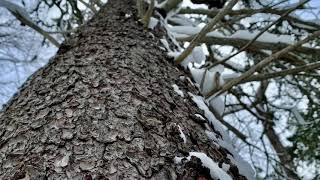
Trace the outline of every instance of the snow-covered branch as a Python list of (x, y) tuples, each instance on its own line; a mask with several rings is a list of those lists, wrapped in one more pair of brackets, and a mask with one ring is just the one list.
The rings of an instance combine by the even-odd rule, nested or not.
[(276, 53), (264, 59), (260, 62), (252, 67), (247, 71), (244, 73), (239, 77), (227, 83), (220, 88), (216, 90), (212, 91), (208, 94), (206, 96), (207, 98), (212, 96), (213, 95), (217, 94), (216, 93), (220, 94), (225, 92), (230, 89), (234, 86), (238, 84), (244, 82), (242, 81), (249, 77), (254, 73), (263, 68), (270, 63), (275, 60), (291, 51), (312, 40), (319, 37), (320, 35), (320, 31), (316, 31), (304, 39), (279, 51)]

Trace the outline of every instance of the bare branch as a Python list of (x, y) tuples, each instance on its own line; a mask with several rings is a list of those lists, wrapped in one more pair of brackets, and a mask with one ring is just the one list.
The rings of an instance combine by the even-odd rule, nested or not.
[(151, 0), (151, 4), (150, 2), (148, 9), (144, 15), (142, 19), (142, 21), (145, 27), (148, 27), (150, 20), (151, 17), (155, 6), (155, 0)]
[(163, 9), (167, 12), (168, 12), (173, 9), (177, 7), (178, 5), (179, 4), (183, 1), (181, 0), (167, 0), (166, 3), (162, 6), (162, 10)]
[(8, 1), (2, 1), (0, 2), (0, 6), (1, 6), (5, 8), (21, 22), (21, 23), (26, 25), (33, 29), (42, 35), (47, 39), (54, 45), (57, 47), (61, 46), (60, 45), (58, 41), (48, 33), (42, 29), (36, 24), (33, 22), (32, 21), (27, 11), (21, 7), (20, 6)]
[(244, 142), (247, 142), (247, 136), (245, 135), (236, 128), (234, 127), (223, 119), (223, 117), (219, 115), (219, 114), (212, 106), (208, 106), (210, 110), (214, 115), (225, 127), (232, 132), (240, 139)]
[(300, 46), (320, 36), (320, 31), (316, 31), (304, 39), (300, 41), (299, 41), (295, 44), (291, 45), (264, 59), (260, 62), (252, 67), (247, 71), (244, 73), (239, 77), (235, 79), (230, 81), (224, 85), (220, 89), (213, 91), (212, 91), (206, 95), (206, 98), (208, 98), (212, 96), (213, 95), (220, 94), (227, 91), (233, 87), (234, 86), (240, 83), (244, 80), (250, 76), (255, 72), (261, 69), (276, 59), (277, 59)]
[(138, 18), (141, 19), (142, 19), (145, 13), (144, 4), (144, 0), (136, 0), (136, 5), (138, 13)]
[[(237, 16), (245, 14), (252, 15), (252, 14), (263, 13), (273, 14), (281, 16), (289, 9), (280, 9), (276, 8), (266, 7), (267, 8), (257, 9), (245, 9), (235, 10), (228, 12), (228, 15), (233, 16)], [(315, 30), (320, 29), (320, 25), (319, 24), (308, 21), (304, 21), (296, 17), (292, 16), (287, 16), (283, 18), (283, 19), (288, 21), (292, 23), (292, 25), (302, 24), (307, 30)], [(184, 8), (179, 11), (180, 14), (199, 14), (206, 15), (210, 17), (215, 17), (219, 12), (219, 10), (215, 9), (207, 10), (209, 9), (198, 9)]]
[(209, 68), (209, 69), (217, 65), (225, 62), (229, 60), (239, 54), (243, 51), (245, 50), (255, 42), (260, 36), (274, 25), (279, 22), (286, 16), (288, 15), (302, 5), (310, 1), (311, 0), (305, 0), (299, 3), (294, 7), (290, 9), (279, 18), (275, 21), (267, 26), (263, 29), (252, 39), (245, 45), (241, 48), (235, 53), (226, 58), (221, 61), (218, 61), (212, 64)]
[(303, 72), (304, 70), (304, 72), (320, 68), (320, 62), (315, 62), (317, 63), (311, 63), (307, 65), (302, 66), (295, 68), (290, 69), (277, 72), (266, 74), (259, 74), (250, 76), (249, 78), (244, 81), (244, 82), (259, 81), (273, 78), (278, 77), (290, 75), (295, 75), (293, 74), (301, 75), (296, 73)]
[(220, 11), (219, 12), (206, 26), (202, 28), (202, 29), (194, 38), (191, 42), (189, 46), (175, 59), (176, 64), (177, 63), (181, 63), (192, 51), (199, 43), (205, 36), (209, 31), (211, 31), (214, 26), (215, 25), (227, 14), (238, 1), (239, 0), (230, 0), (226, 6)]
[[(206, 37), (202, 39), (199, 43), (204, 43), (218, 45), (225, 45), (229, 46), (238, 47), (240, 48), (244, 46), (250, 42), (250, 40), (237, 38), (219, 37), (206, 36)], [(251, 46), (247, 47), (247, 51), (248, 50), (256, 51), (257, 49), (262, 50), (268, 50), (277, 51), (282, 49), (288, 46), (290, 46), (290, 44), (284, 43), (274, 43), (258, 41), (254, 41)], [(320, 49), (305, 47), (299, 47), (295, 48), (296, 53), (297, 52), (307, 54), (320, 54)], [(193, 35), (189, 37), (177, 38), (178, 41), (189, 41), (189, 42), (193, 39)]]

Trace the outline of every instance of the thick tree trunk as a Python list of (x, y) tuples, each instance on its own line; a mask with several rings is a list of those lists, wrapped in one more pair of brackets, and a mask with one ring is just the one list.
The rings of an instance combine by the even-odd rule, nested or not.
[[(25, 84), (20, 91), (0, 114), (0, 179), (129, 179), (183, 179), (196, 178), (211, 179), (209, 171), (201, 165), (201, 161), (195, 157), (179, 166), (173, 162), (174, 156), (186, 156), (193, 151), (204, 152), (216, 162), (230, 164), (226, 150), (211, 143), (205, 133), (209, 127), (194, 114), (201, 113), (186, 92), (196, 93), (195, 89), (189, 81), (186, 74), (164, 58), (166, 54), (160, 50), (158, 42), (161, 31), (151, 32), (144, 30), (135, 19), (133, 2), (129, 0), (110, 0), (106, 7), (101, 10), (88, 24), (81, 28), (76, 37), (63, 44), (55, 58), (45, 67), (36, 72)], [(237, 168), (232, 164), (227, 174), (236, 179), (245, 179), (238, 172)], [(172, 84), (177, 84), (184, 93), (184, 98), (178, 95), (172, 88)], [(180, 136), (180, 129), (186, 134), (186, 144)]]

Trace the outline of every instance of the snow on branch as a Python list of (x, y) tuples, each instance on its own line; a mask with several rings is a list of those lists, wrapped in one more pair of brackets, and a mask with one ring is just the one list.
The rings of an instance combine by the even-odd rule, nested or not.
[(190, 44), (175, 60), (175, 62), (179, 64), (180, 63), (186, 58), (199, 43), (205, 36), (208, 32), (210, 32), (213, 27), (227, 14), (227, 12), (231, 10), (234, 5), (239, 1), (237, 0), (230, 0), (226, 6), (204, 27), (203, 28), (194, 38), (190, 43)]
[[(210, 66), (209, 68), (210, 68), (216, 65), (219, 63), (224, 63), (233, 57), (234, 57), (239, 54), (250, 46), (256, 41), (261, 41), (261, 40), (258, 39), (262, 39), (263, 35), (262, 37), (263, 34), (269, 38), (264, 37), (264, 38), (262, 41), (267, 42), (270, 40), (272, 41), (273, 40), (277, 38), (273, 37), (269, 37), (273, 35), (274, 34), (269, 33), (267, 34), (268, 29), (269, 29), (280, 21), (280, 20), (288, 15), (302, 5), (309, 1), (310, 0), (306, 0), (299, 3), (297, 5), (290, 9), (286, 12), (279, 18), (275, 21), (271, 23), (260, 31), (260, 32), (255, 35), (254, 36), (250, 41), (239, 49), (238, 52), (237, 52), (233, 54), (221, 61), (220, 61), (216, 64), (215, 63)], [(292, 39), (292, 37), (288, 36), (290, 37), (284, 38), (286, 39), (282, 38), (279, 37), (280, 40), (284, 41), (285, 44), (286, 42), (288, 39)], [(243, 36), (243, 37), (247, 37), (248, 35), (247, 33), (247, 36)], [(246, 30), (245, 32), (247, 32)]]
[[(257, 31), (249, 32), (246, 30), (239, 30), (229, 36), (221, 33), (222, 32), (214, 31), (210, 32), (198, 43), (203, 43), (219, 45), (225, 45), (239, 47), (245, 47), (246, 49), (250, 49), (249, 45), (256, 49), (260, 49), (275, 50), (283, 48), (289, 45), (293, 45), (295, 41), (291, 35), (277, 35), (272, 33), (266, 32), (259, 34), (263, 31)], [(171, 31), (175, 33), (175, 35), (179, 41), (192, 41), (195, 35), (199, 33), (200, 29), (199, 27), (185, 26), (175, 26), (171, 28)], [(313, 54), (320, 53), (320, 49), (303, 46), (296, 49), (297, 53), (298, 52), (309, 54)]]
[(304, 39), (279, 51), (276, 53), (264, 59), (260, 62), (252, 67), (247, 71), (244, 73), (239, 77), (230, 81), (224, 85), (220, 88), (212, 91), (208, 94), (207, 93), (206, 98), (208, 98), (214, 95), (222, 94), (223, 93), (227, 91), (236, 85), (243, 82), (243, 81), (249, 77), (254, 73), (263, 68), (273, 61), (277, 59), (291, 51), (316, 38), (320, 36), (320, 31), (316, 31)]
[[(271, 14), (281, 16), (289, 9), (295, 6), (292, 5), (290, 6), (282, 9), (278, 8), (264, 7), (266, 8), (256, 9), (251, 9), (253, 8), (247, 9), (242, 9), (229, 11), (227, 15), (232, 16), (251, 15), (260, 13), (267, 14)], [(293, 26), (294, 25), (299, 28), (308, 30), (313, 31), (319, 29), (320, 29), (320, 24), (310, 21), (305, 21), (300, 19), (300, 18), (290, 15), (289, 16), (285, 16), (283, 19), (290, 22)], [(186, 8), (182, 8), (179, 12), (179, 14), (195, 14), (206, 15), (210, 17), (214, 17), (218, 14), (220, 10), (216, 9), (209, 9), (211, 10), (198, 8), (199, 9)]]

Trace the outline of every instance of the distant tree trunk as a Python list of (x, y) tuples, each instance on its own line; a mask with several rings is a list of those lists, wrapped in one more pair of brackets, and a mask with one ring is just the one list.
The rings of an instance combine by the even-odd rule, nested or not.
[(279, 158), (279, 164), (280, 164), (285, 168), (283, 168), (287, 178), (291, 180), (296, 180), (300, 179), (298, 175), (296, 173), (296, 168), (294, 164), (292, 156), (288, 152), (286, 147), (282, 144), (279, 137), (274, 129), (275, 122), (274, 121), (274, 116), (273, 112), (271, 112), (267, 105), (267, 103), (266, 90), (269, 84), (268, 80), (264, 80), (263, 82), (262, 80), (257, 95), (257, 102), (261, 102), (257, 105), (256, 110), (263, 119), (263, 123), (265, 134), (268, 138), (277, 155)]
[[(196, 113), (202, 113), (192, 101), (187, 92), (198, 93), (186, 77), (189, 76), (165, 59), (165, 54), (159, 47), (159, 38), (163, 32), (160, 28), (153, 32), (145, 30), (135, 19), (135, 13), (134, 2), (129, 0), (109, 0), (108, 4), (72, 38), (63, 44), (54, 59), (45, 67), (36, 72), (24, 85), (19, 92), (8, 104), (0, 114), (0, 179), (139, 179), (211, 179), (208, 169), (204, 168), (198, 158), (194, 158), (180, 166), (176, 165), (173, 160), (175, 156), (187, 156), (188, 152), (195, 151), (204, 152), (216, 162), (230, 164), (227, 157), (228, 151), (211, 143), (204, 132), (208, 127), (205, 122), (197, 117)], [(237, 168), (231, 164), (228, 174), (235, 179), (245, 179), (238, 172)], [(172, 84), (177, 84), (184, 93), (184, 98), (178, 95), (172, 88)], [(180, 129), (186, 134), (187, 138), (186, 144), (180, 136)]]

